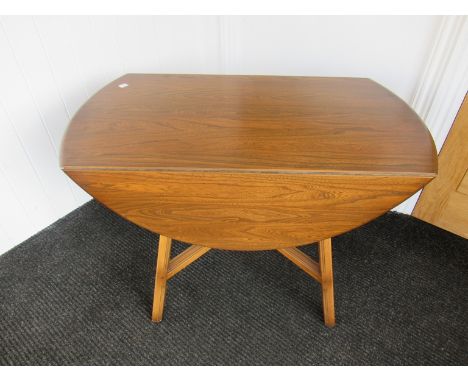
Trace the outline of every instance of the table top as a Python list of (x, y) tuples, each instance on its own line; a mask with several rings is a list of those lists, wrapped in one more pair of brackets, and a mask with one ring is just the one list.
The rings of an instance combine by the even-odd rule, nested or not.
[(430, 134), (421, 120), (401, 99), (372, 80), (359, 78), (331, 78), (309, 77), (140, 74), (139, 74), (127, 74), (106, 86), (89, 100), (75, 115), (68, 129), (62, 145), (61, 164), (64, 169), (76, 169), (83, 168), (244, 172), (374, 174), (433, 176), (437, 171), (437, 154)]

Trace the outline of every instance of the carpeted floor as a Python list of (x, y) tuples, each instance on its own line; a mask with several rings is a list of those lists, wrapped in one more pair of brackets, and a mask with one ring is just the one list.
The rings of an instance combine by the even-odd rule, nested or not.
[[(160, 324), (151, 324), (150, 317), (155, 260), (158, 237), (127, 222), (94, 201), (87, 204), (0, 257), (0, 364), (13, 365), (53, 364), (98, 365), (106, 364), (185, 365), (262, 365), (368, 365), (431, 365), (468, 364), (468, 241), (408, 216), (390, 213), (352, 232), (337, 237), (333, 242), (337, 327), (328, 330), (322, 323), (320, 285), (277, 252), (234, 252), (213, 250), (169, 281), (164, 321)], [(316, 245), (302, 248), (316, 257)], [(187, 245), (176, 242), (174, 247), (180, 252)]]

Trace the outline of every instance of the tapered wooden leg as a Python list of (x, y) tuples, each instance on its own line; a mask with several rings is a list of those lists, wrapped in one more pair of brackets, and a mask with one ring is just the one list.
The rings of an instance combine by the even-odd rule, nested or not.
[[(322, 284), (323, 304), (323, 310), (325, 325), (329, 327), (335, 326), (334, 298), (333, 281), (332, 256), (332, 250), (331, 239), (326, 239), (319, 242), (319, 264), (306, 256), (303, 252), (296, 248), (287, 248), (279, 249), (279, 252), (288, 258)], [(158, 256), (157, 261), (152, 316), (153, 321), (158, 322), (162, 321), (167, 281), (170, 278), (207, 252), (209, 248), (196, 245), (191, 246), (175, 258), (170, 260), (171, 247), (172, 239), (161, 235), (159, 241)]]
[(161, 235), (159, 239), (159, 244), (157, 261), (154, 292), (152, 316), (152, 320), (159, 323), (162, 319), (165, 299), (167, 278), (167, 272), (169, 263), (171, 248), (172, 239)]
[(334, 294), (332, 259), (332, 250), (331, 239), (326, 239), (319, 242), (319, 262), (321, 274), (322, 291), (323, 301), (323, 310), (325, 325), (329, 327), (335, 326)]

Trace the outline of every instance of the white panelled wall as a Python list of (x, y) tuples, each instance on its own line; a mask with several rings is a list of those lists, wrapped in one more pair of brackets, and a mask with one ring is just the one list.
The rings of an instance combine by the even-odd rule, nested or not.
[(60, 171), (58, 161), (62, 136), (70, 119), (87, 98), (108, 82), (127, 72), (195, 73), (260, 74), (369, 77), (384, 85), (409, 103), (413, 100), (445, 19), (438, 16), (325, 16), (125, 16), (107, 17), (95, 16), (9, 17), (0, 18), (0, 254), (19, 243), (87, 201), (91, 198)]

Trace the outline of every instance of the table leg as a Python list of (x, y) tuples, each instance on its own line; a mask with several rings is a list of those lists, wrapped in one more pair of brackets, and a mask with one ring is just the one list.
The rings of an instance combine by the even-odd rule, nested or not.
[(159, 244), (157, 261), (154, 292), (152, 316), (152, 320), (158, 322), (162, 320), (164, 305), (166, 290), (167, 277), (167, 273), (169, 262), (171, 249), (171, 245), (172, 239), (161, 235), (159, 239)]
[[(332, 260), (332, 251), (331, 238), (319, 241), (319, 265), (297, 248), (287, 248), (279, 249), (280, 254), (281, 253), (322, 284), (323, 306), (323, 310), (325, 325), (329, 327), (335, 326), (334, 295)], [(161, 235), (159, 241), (154, 293), (153, 303), (152, 320), (158, 322), (162, 321), (167, 281), (170, 278), (207, 252), (209, 248), (196, 245), (193, 245), (170, 261), (172, 239)]]
[(332, 260), (332, 249), (331, 238), (325, 239), (319, 242), (319, 262), (321, 274), (322, 293), (323, 301), (323, 312), (325, 324), (326, 326), (331, 327), (335, 326), (334, 292)]

